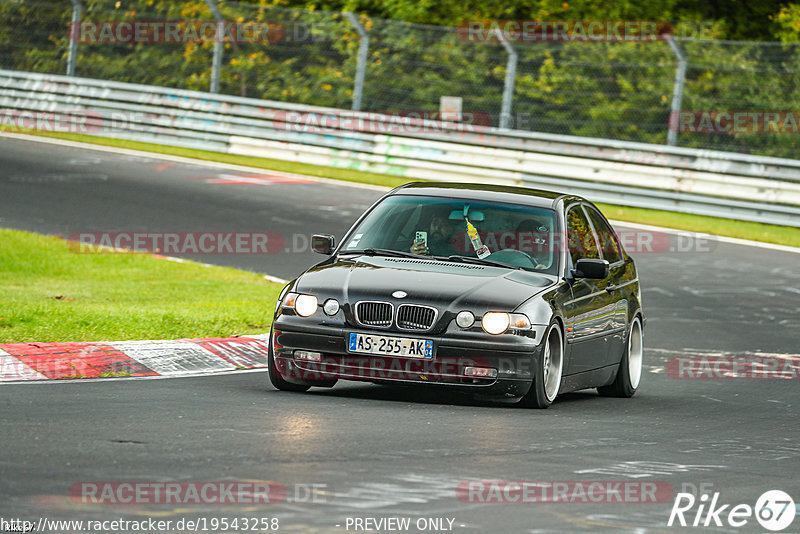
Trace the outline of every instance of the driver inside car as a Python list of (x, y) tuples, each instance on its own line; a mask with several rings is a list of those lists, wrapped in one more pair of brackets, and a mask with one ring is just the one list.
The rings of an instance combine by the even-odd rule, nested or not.
[(465, 221), (456, 219), (454, 220), (449, 219), (450, 211), (445, 212), (436, 212), (431, 218), (427, 234), (426, 239), (416, 239), (410, 248), (410, 252), (421, 255), (426, 255), (449, 256), (457, 254), (464, 251), (458, 251), (455, 246), (460, 232), (465, 232)]
[(545, 221), (534, 219), (525, 219), (519, 223), (516, 230), (517, 238), (517, 245), (520, 251), (526, 253), (535, 263), (535, 269), (546, 269), (547, 267), (538, 260), (538, 256), (546, 253), (547, 226)]

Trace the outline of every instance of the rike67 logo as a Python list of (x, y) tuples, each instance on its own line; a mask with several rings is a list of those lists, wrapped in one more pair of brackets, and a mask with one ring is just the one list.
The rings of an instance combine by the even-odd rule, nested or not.
[(747, 504), (732, 505), (719, 503), (720, 492), (716, 492), (709, 496), (706, 492), (697, 499), (692, 493), (677, 493), (671, 512), (667, 526), (698, 527), (707, 527), (711, 526), (722, 527), (726, 525), (736, 528), (746, 526), (754, 517), (762, 528), (771, 531), (782, 531), (789, 527), (795, 518), (796, 510), (795, 503), (791, 496), (780, 490), (771, 490), (762, 494), (757, 500), (754, 507)]

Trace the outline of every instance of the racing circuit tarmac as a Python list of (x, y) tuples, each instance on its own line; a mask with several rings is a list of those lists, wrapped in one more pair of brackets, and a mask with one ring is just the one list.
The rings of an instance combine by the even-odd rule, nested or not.
[[(294, 394), (273, 390), (264, 371), (194, 378), (98, 380), (0, 385), (3, 418), (0, 442), (0, 518), (94, 519), (279, 518), (281, 532), (354, 532), (357, 519), (410, 518), (409, 532), (667, 532), (673, 497), (654, 503), (479, 503), (455, 491), (467, 481), (594, 481), (668, 484), (674, 492), (719, 493), (719, 504), (752, 505), (765, 490), (782, 489), (800, 503), (800, 425), (797, 420), (798, 379), (686, 379), (667, 372), (667, 361), (684, 357), (757, 357), (780, 362), (800, 358), (800, 255), (673, 234), (668, 250), (635, 252), (648, 322), (645, 331), (645, 374), (640, 390), (633, 399), (600, 398), (593, 390), (562, 396), (546, 411), (483, 404), (430, 392), (341, 382), (333, 389)], [(376, 189), (314, 180), (293, 180), (267, 171), (253, 172), (0, 137), (0, 226), (50, 234), (89, 232), (277, 232), (285, 239), (285, 252), (265, 255), (235, 254), (185, 256), (205, 262), (238, 267), (289, 279), (322, 258), (308, 251), (308, 235), (324, 231), (341, 237), (356, 217), (382, 193)], [(267, 505), (78, 505), (67, 497), (71, 486), (89, 481), (123, 482), (273, 481), (286, 486), (287, 500)], [(722, 513), (723, 526), (694, 529), (705, 532), (764, 532), (752, 516), (742, 528), (731, 527)], [(785, 533), (800, 531), (798, 518)], [(697, 509), (685, 514), (690, 523)]]

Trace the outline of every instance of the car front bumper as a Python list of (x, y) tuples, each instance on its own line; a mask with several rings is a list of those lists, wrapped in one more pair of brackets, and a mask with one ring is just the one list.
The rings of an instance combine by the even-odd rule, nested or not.
[[(536, 327), (525, 335), (504, 334), (500, 336), (478, 335), (462, 335), (458, 332), (439, 335), (413, 334), (324, 325), (310, 325), (299, 328), (295, 318), (274, 323), (273, 348), (276, 369), (287, 382), (312, 385), (316, 382), (335, 379), (382, 383), (424, 385), (430, 387), (441, 387), (473, 394), (478, 397), (514, 401), (525, 395), (531, 387), (534, 366), (541, 356), (541, 340), (545, 327)], [(417, 339), (431, 339), (434, 344), (434, 353), (432, 358), (418, 358), (356, 353), (348, 351), (347, 340), (350, 333), (396, 336)], [(468, 367), (491, 369), (495, 377), (476, 377), (465, 374)], [(300, 357), (297, 351), (319, 353), (319, 362)]]

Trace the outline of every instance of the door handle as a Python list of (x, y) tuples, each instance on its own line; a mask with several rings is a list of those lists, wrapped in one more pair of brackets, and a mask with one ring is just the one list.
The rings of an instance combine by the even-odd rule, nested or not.
[(609, 284), (605, 289), (608, 293), (612, 293), (616, 290), (618, 289), (616, 285), (612, 284)]

